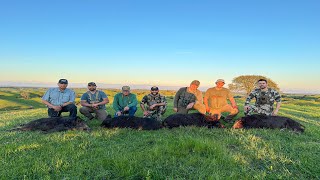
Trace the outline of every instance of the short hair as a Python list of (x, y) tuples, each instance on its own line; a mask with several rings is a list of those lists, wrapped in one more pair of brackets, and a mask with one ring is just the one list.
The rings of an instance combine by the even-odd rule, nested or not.
[(191, 82), (190, 85), (194, 85), (192, 84), (199, 86), (200, 85), (200, 81), (196, 80), (195, 80)]
[(266, 79), (259, 79), (258, 82), (263, 81), (267, 83), (268, 83)]

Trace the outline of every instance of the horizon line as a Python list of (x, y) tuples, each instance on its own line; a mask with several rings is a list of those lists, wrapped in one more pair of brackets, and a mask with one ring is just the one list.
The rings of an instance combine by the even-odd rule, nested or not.
[[(0, 88), (50, 88), (57, 87), (56, 83), (50, 82), (16, 82), (8, 81), (2, 82), (0, 80)], [(287, 94), (301, 94), (314, 95), (318, 95), (320, 94), (320, 90), (309, 90), (294, 88), (281, 88), (280, 92)], [(99, 83), (102, 85), (98, 86), (97, 85), (98, 89), (118, 89), (120, 90), (123, 85), (121, 84), (117, 84)], [(148, 90), (155, 85), (143, 84), (125, 84), (131, 86), (131, 89), (136, 90)], [(159, 85), (160, 91), (163, 90), (172, 90), (177, 91), (179, 88), (184, 87), (188, 87), (186, 86), (181, 86), (175, 85), (177, 86), (169, 85)], [(86, 83), (69, 83), (69, 88), (73, 88), (78, 89), (82, 88), (87, 89), (87, 87)], [(208, 89), (212, 86), (201, 86), (199, 90), (204, 92)], [(4, 83), (9, 83), (7, 84), (2, 84)]]

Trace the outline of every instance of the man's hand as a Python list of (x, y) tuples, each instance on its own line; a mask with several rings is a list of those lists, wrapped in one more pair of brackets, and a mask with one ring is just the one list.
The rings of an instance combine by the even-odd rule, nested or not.
[(51, 108), (58, 112), (62, 110), (62, 107), (60, 106), (54, 106)]
[(187, 107), (185, 108), (188, 109), (192, 109), (195, 103), (189, 103)]
[(235, 103), (234, 105), (233, 103), (232, 108), (237, 109), (238, 109), (238, 107)]
[(278, 110), (274, 110), (272, 114), (273, 116), (277, 116), (278, 112)]
[(122, 115), (121, 111), (119, 111), (115, 114), (117, 114), (117, 116), (121, 116)]
[(244, 111), (247, 112), (250, 110), (250, 106), (244, 106)]
[(173, 108), (174, 112), (178, 112), (178, 109), (177, 108)]
[(155, 110), (154, 109), (156, 106), (156, 104), (154, 104), (149, 107), (151, 110)]
[(99, 105), (95, 104), (92, 104), (92, 108), (97, 109), (98, 109)]
[(208, 107), (206, 107), (206, 112), (210, 114), (210, 108)]
[(127, 105), (124, 109), (124, 111), (128, 111), (129, 109), (129, 107)]
[(149, 114), (149, 112), (148, 111), (144, 111), (143, 114), (144, 116), (148, 116)]

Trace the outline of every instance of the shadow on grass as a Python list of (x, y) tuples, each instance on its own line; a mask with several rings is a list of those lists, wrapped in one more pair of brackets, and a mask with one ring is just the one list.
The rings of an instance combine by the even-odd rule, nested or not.
[(13, 107), (9, 107), (1, 108), (0, 111), (13, 110), (23, 109), (28, 109), (45, 108), (45, 106), (41, 103), (34, 100), (28, 99), (28, 100), (17, 98), (17, 95), (14, 95), (10, 96), (2, 96), (1, 99), (13, 102), (17, 104), (21, 104), (21, 106), (29, 106), (26, 108), (22, 108), (18, 106), (14, 106), (14, 108)]
[(1, 108), (0, 111), (7, 111), (16, 110), (20, 110), (21, 108), (21, 106), (7, 106), (9, 107)]

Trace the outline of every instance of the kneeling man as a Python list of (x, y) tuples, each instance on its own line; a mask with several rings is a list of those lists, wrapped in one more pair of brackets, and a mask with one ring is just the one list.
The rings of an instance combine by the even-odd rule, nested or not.
[(58, 87), (54, 88), (50, 88), (44, 95), (42, 98), (42, 102), (48, 107), (48, 113), (49, 117), (60, 117), (62, 112), (70, 112), (69, 116), (72, 120), (76, 120), (77, 114), (77, 108), (74, 103), (75, 101), (75, 92), (72, 90), (67, 88), (68, 84), (68, 83), (67, 79), (60, 79), (58, 83)]
[(113, 103), (113, 107), (116, 113), (115, 112), (115, 117), (127, 115), (130, 116), (134, 116), (137, 110), (137, 106), (136, 108), (138, 102), (135, 94), (132, 94), (130, 91), (130, 87), (128, 86), (123, 86), (122, 89), (122, 93), (119, 93), (115, 95)]
[[(159, 88), (155, 86), (151, 88), (151, 93), (149, 94), (144, 96), (140, 104), (140, 106), (143, 111), (143, 113), (144, 117), (151, 118), (153, 118), (159, 121), (162, 121), (162, 115), (165, 113), (167, 104), (165, 96), (159, 94)], [(146, 107), (145, 108), (145, 103), (148, 106)]]
[(98, 120), (105, 120), (107, 116), (106, 108), (105, 104), (109, 103), (109, 100), (106, 94), (102, 91), (96, 90), (97, 85), (93, 82), (89, 82), (88, 85), (88, 91), (82, 95), (81, 99), (81, 103), (82, 107), (80, 109), (80, 113), (87, 117), (91, 121), (94, 117), (91, 113), (95, 113), (95, 116)]
[[(216, 82), (216, 86), (212, 88), (210, 88), (206, 91), (204, 99), (204, 103), (206, 107), (208, 113), (211, 114), (218, 116), (218, 120), (221, 116), (221, 113), (225, 112), (229, 112), (230, 113), (225, 119), (225, 121), (230, 121), (237, 115), (239, 111), (236, 103), (234, 99), (232, 94), (229, 89), (223, 87), (225, 83), (226, 82), (222, 79), (218, 79)], [(228, 98), (231, 103), (231, 105), (227, 103)]]

